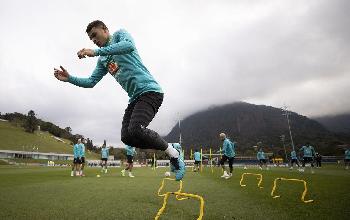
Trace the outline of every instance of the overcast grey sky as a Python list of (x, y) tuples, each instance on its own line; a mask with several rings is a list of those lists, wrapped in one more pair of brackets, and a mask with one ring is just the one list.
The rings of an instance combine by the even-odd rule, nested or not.
[(133, 36), (140, 54), (146, 66), (158, 81), (165, 92), (165, 99), (159, 113), (149, 127), (163, 135), (167, 134), (178, 119), (210, 106), (240, 101), (280, 107), (287, 103), (291, 110), (307, 116), (317, 116), (350, 112), (349, 86), (350, 82), (350, 15), (350, 1), (328, 0), (277, 0), (273, 1), (203, 0), (149, 0), (145, 1), (125, 0), (98, 1), (68, 0), (51, 1), (39, 0), (24, 1), (14, 0), (0, 0), (0, 25), (1, 29), (0, 52), (0, 111), (26, 113), (31, 109), (35, 111), (38, 117), (56, 124), (63, 128), (70, 125), (74, 133), (79, 133), (93, 139), (95, 144), (101, 144), (105, 138), (111, 144), (120, 145), (120, 135), (121, 121), (128, 102), (128, 96), (111, 76), (107, 74), (93, 89), (86, 89), (56, 80), (53, 75), (53, 68), (62, 65), (73, 75), (87, 78), (94, 68), (97, 58), (79, 60), (75, 53), (82, 48), (96, 48), (84, 32), (88, 23), (97, 19), (103, 20), (112, 32), (124, 27)]

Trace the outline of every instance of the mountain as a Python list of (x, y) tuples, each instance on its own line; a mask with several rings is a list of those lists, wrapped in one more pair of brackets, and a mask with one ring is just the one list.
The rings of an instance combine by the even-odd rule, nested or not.
[[(220, 132), (225, 132), (229, 138), (237, 143), (237, 149), (240, 155), (255, 155), (253, 147), (259, 142), (268, 151), (280, 155), (284, 155), (283, 144), (280, 136), (285, 134), (285, 143), (287, 147), (287, 151), (290, 152), (291, 144), (287, 120), (281, 109), (263, 105), (256, 105), (243, 102), (229, 104), (220, 106), (213, 106), (206, 110), (190, 115), (181, 121), (182, 144), (185, 149), (201, 147), (205, 149), (212, 148), (216, 150), (222, 145), (218, 138)], [(338, 154), (342, 154), (343, 150), (337, 147), (350, 139), (347, 137), (340, 137), (326, 129), (323, 125), (316, 121), (291, 111), (289, 117), (294, 144), (297, 149), (308, 141), (320, 152), (325, 155)], [(179, 142), (179, 128), (176, 124), (171, 131), (165, 138), (169, 142)]]
[(340, 114), (342, 115), (327, 116), (312, 118), (317, 121), (329, 130), (329, 131), (339, 133), (343, 133), (350, 134), (350, 114)]

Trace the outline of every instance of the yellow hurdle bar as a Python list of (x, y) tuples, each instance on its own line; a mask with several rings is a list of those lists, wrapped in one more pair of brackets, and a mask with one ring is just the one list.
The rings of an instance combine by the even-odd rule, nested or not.
[(204, 201), (203, 197), (202, 197), (198, 195), (186, 193), (178, 192), (167, 192), (164, 197), (163, 204), (161, 208), (159, 210), (155, 218), (155, 220), (158, 220), (160, 216), (163, 212), (165, 209), (169, 195), (173, 194), (177, 196), (181, 196), (194, 198), (199, 200), (200, 202), (200, 208), (199, 212), (200, 212), (198, 217), (197, 220), (202, 220), (204, 213)]
[(277, 187), (277, 180), (291, 181), (302, 182), (304, 185), (304, 190), (301, 197), (301, 201), (305, 203), (309, 203), (315, 201), (313, 200), (306, 200), (305, 202), (305, 196), (307, 192), (307, 185), (306, 181), (299, 179), (290, 179), (279, 177), (281, 178), (276, 178), (274, 181), (274, 183), (273, 188), (271, 192), (271, 196), (275, 199), (275, 198), (279, 198), (281, 196), (279, 195), (275, 195), (274, 197), (274, 193)]
[[(175, 179), (169, 178), (163, 178), (163, 179), (161, 183), (160, 188), (158, 190), (158, 196), (162, 197), (167, 195), (165, 194), (167, 193), (161, 194), (162, 189), (164, 188), (165, 180), (170, 180), (175, 181)], [(180, 180), (179, 189), (177, 192), (180, 193), (182, 190), (183, 184), (182, 180)], [(177, 200), (181, 200), (190, 199), (186, 197), (184, 198), (182, 198), (177, 195), (176, 198)]]
[(250, 173), (243, 173), (241, 177), (240, 184), (241, 187), (245, 187), (247, 185), (242, 184), (243, 180), (244, 180), (244, 176), (247, 175), (254, 175), (259, 177), (257, 178), (259, 181), (257, 186), (260, 188), (263, 188), (261, 185), (263, 178), (262, 174)]

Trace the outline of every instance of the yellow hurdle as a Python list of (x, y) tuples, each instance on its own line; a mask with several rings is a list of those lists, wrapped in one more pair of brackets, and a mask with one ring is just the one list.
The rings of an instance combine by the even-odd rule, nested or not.
[(165, 194), (162, 207), (160, 208), (155, 218), (155, 220), (158, 220), (160, 216), (163, 212), (165, 209), (169, 195), (173, 194), (177, 196), (181, 196), (194, 198), (199, 200), (200, 202), (200, 206), (199, 215), (197, 219), (198, 220), (202, 220), (204, 213), (204, 200), (201, 196), (193, 194), (178, 192), (167, 192)]
[(290, 179), (279, 177), (281, 178), (276, 178), (274, 181), (274, 183), (273, 188), (271, 192), (271, 196), (275, 199), (275, 198), (279, 198), (281, 196), (277, 195), (274, 196), (274, 193), (277, 187), (277, 180), (291, 181), (302, 182), (304, 185), (304, 190), (301, 197), (301, 201), (305, 203), (309, 203), (315, 201), (313, 200), (306, 200), (305, 202), (305, 196), (307, 192), (307, 185), (306, 181), (299, 179)]
[(261, 185), (263, 178), (262, 174), (250, 173), (243, 173), (241, 177), (240, 184), (241, 187), (245, 187), (247, 185), (242, 184), (243, 180), (244, 180), (244, 176), (247, 175), (254, 175), (259, 177), (257, 178), (259, 181), (257, 186), (260, 188), (263, 188)]
[[(169, 178), (163, 178), (163, 179), (161, 183), (160, 188), (158, 190), (158, 196), (162, 197), (167, 195), (165, 194), (167, 193), (161, 194), (162, 189), (164, 188), (165, 180), (170, 180), (175, 181), (175, 179)], [(182, 191), (183, 184), (182, 180), (178, 181), (180, 182), (178, 191), (176, 192), (179, 193)], [(181, 198), (181, 197), (177, 195), (176, 198), (177, 200), (181, 200), (190, 199), (186, 197), (185, 198)]]

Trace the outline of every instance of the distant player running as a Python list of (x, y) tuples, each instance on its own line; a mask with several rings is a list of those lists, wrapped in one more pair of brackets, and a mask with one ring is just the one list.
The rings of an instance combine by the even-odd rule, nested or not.
[(314, 168), (314, 161), (315, 151), (313, 147), (313, 145), (312, 147), (308, 141), (306, 144), (306, 145), (299, 149), (299, 151), (303, 152), (303, 157), (302, 166), (303, 168), (299, 171), (304, 172), (305, 166), (305, 164), (310, 163), (311, 165), (310, 169), (312, 174), (314, 173), (313, 166)]
[(73, 151), (74, 157), (72, 166), (71, 175), (72, 176), (78, 176), (80, 175), (81, 153), (81, 148), (80, 143), (81, 145), (81, 139), (78, 139), (78, 141), (73, 147)]
[(294, 166), (294, 162), (298, 167), (299, 168), (300, 166), (298, 160), (298, 158), (295, 150), (294, 150), (290, 152), (291, 156), (291, 165), (290, 169), (293, 169)]
[(128, 169), (128, 176), (132, 178), (135, 176), (132, 174), (133, 162), (133, 158), (136, 152), (135, 147), (132, 147), (128, 145), (126, 145), (125, 150), (126, 148), (127, 164), (126, 168), (121, 171), (122, 176), (125, 176), (125, 173)]
[(122, 123), (121, 136), (122, 142), (129, 146), (133, 146), (144, 149), (153, 149), (165, 151), (170, 158), (170, 162), (175, 168), (176, 180), (180, 180), (183, 178), (185, 171), (184, 167), (179, 166), (180, 161), (179, 152), (173, 148), (171, 144), (169, 144), (157, 133), (147, 128), (147, 127), (156, 114), (163, 101), (164, 94), (160, 86), (144, 65), (135, 46), (134, 40), (129, 33), (124, 30), (120, 30), (111, 35), (107, 27), (102, 21), (97, 20), (92, 22), (87, 26), (86, 31), (91, 41), (99, 47), (98, 49), (82, 49), (77, 52), (78, 57), (82, 58), (99, 56), (96, 67), (89, 78), (80, 78), (70, 75), (66, 69), (60, 66), (60, 69), (54, 69), (54, 75), (58, 80), (70, 83), (85, 88), (92, 88), (109, 72), (128, 94), (129, 98), (129, 103), (124, 115)]
[(102, 166), (101, 172), (107, 173), (107, 163), (109, 155), (109, 148), (106, 147), (106, 143), (105, 141), (101, 149), (101, 168)]
[(264, 152), (262, 148), (260, 148), (257, 154), (257, 158), (259, 162), (259, 169), (263, 170), (261, 169), (263, 169), (263, 164), (265, 167), (267, 171), (268, 169), (267, 164), (267, 160)]
[(201, 154), (198, 150), (197, 148), (194, 153), (194, 172), (199, 171), (200, 167), (201, 159)]
[[(230, 179), (228, 178), (232, 177), (233, 167), (233, 163), (235, 155), (235, 148), (234, 143), (233, 143), (227, 138), (225, 133), (220, 133), (219, 137), (223, 143), (222, 150), (217, 152), (222, 153), (223, 153), (223, 155), (221, 159), (220, 164), (224, 172), (224, 173), (221, 177), (226, 179)], [(229, 167), (229, 174), (227, 171), (225, 167), (225, 163), (228, 159)]]

